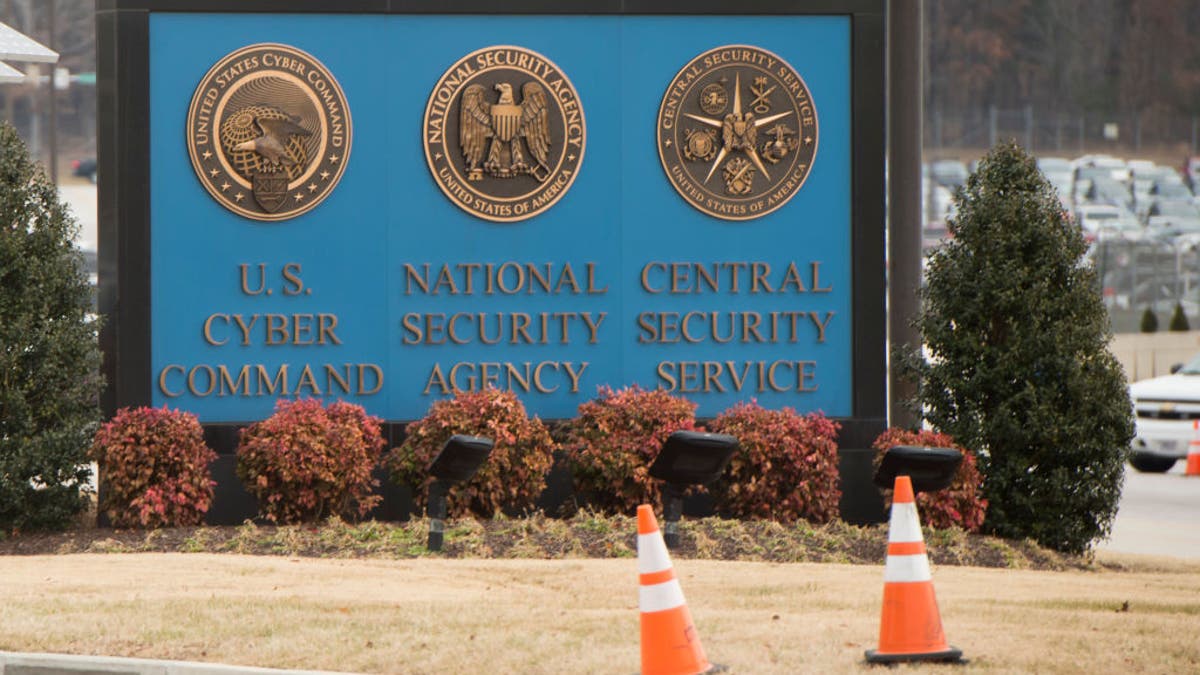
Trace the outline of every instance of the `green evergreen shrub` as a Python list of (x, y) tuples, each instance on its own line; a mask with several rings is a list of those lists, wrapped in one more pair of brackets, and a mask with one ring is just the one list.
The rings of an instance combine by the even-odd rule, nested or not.
[(1155, 333), (1158, 329), (1158, 319), (1155, 313), (1150, 307), (1146, 307), (1142, 315), (1140, 322), (1140, 333)]
[(659, 481), (649, 476), (649, 468), (673, 431), (694, 429), (696, 404), (661, 390), (648, 391), (634, 385), (618, 391), (602, 386), (597, 398), (579, 405), (577, 417), (567, 425), (564, 446), (571, 466), (576, 494), (583, 502), (600, 512), (631, 515), (640, 504), (652, 504), (659, 513), (662, 507)]
[(78, 226), (59, 200), (56, 189), (29, 156), (13, 127), (0, 121), (0, 532), (64, 528), (85, 508), (90, 467), (86, 458), (90, 440), (99, 420), (98, 396), (102, 386), (96, 319), (90, 315), (91, 292), (82, 255), (72, 243)]
[(210, 465), (218, 456), (204, 443), (202, 428), (194, 414), (165, 408), (138, 407), (122, 409), (96, 433), (89, 453), (105, 480), (105, 494), (99, 510), (107, 515), (114, 526), (155, 528), (200, 525), (212, 502), (214, 482), (211, 478)]
[[(982, 479), (973, 453), (962, 448), (949, 435), (925, 429), (914, 431), (894, 427), (885, 430), (871, 446), (879, 451), (876, 462), (880, 462), (885, 451), (896, 445), (953, 448), (963, 452), (963, 459), (951, 484), (943, 490), (917, 493), (916, 498), (921, 524), (936, 528), (957, 527), (969, 532), (978, 532), (984, 521), (988, 501), (982, 497)], [(892, 490), (887, 488), (884, 492), (885, 506), (890, 509), (892, 500)]]
[(802, 416), (792, 409), (768, 410), (751, 401), (738, 403), (715, 418), (709, 426), (710, 431), (735, 436), (740, 442), (724, 475), (710, 488), (718, 510), (737, 518), (770, 520), (787, 523), (802, 519), (817, 523), (824, 523), (838, 517), (840, 497), (836, 436), (840, 426), (818, 412)]
[(371, 477), (384, 445), (379, 419), (368, 415), (361, 406), (340, 401), (327, 406), (315, 399), (281, 400), (270, 417), (242, 430), (237, 453), (237, 475), (248, 491), (258, 499), (260, 513), (272, 522), (287, 523), (314, 522), (332, 516), (353, 519), (363, 516), (381, 500), (371, 492), (378, 482)]
[(919, 404), (934, 428), (949, 434), (979, 459), (988, 507), (983, 531), (1011, 538), (1032, 538), (1045, 546), (1072, 553), (1082, 552), (1110, 531), (1121, 493), (1124, 461), (1133, 431), (1132, 409), (1122, 368), (1109, 350), (1110, 324), (1098, 291), (1093, 269), (1081, 262), (1087, 246), (1078, 227), (1064, 213), (1052, 187), (1037, 170), (1033, 159), (1012, 142), (993, 147), (956, 197), (957, 215), (948, 222), (952, 237), (930, 256), (921, 311), (916, 323), (931, 357), (927, 360), (915, 349), (906, 360), (917, 376)]
[(451, 436), (457, 434), (487, 437), (493, 440), (494, 446), (487, 460), (469, 481), (451, 486), (447, 495), (448, 514), (453, 518), (472, 514), (489, 518), (503, 511), (518, 513), (531, 509), (545, 488), (546, 479), (554, 460), (555, 445), (545, 425), (536, 417), (530, 418), (516, 393), (489, 388), (477, 391), (458, 391), (453, 398), (434, 402), (425, 417), (408, 425), (404, 443), (390, 452), (385, 461), (394, 483), (413, 486), (413, 504), (422, 511), (426, 504), (428, 488), (434, 479), (427, 469)]
[(1183, 309), (1182, 304), (1177, 302), (1168, 325), (1168, 330), (1172, 332), (1186, 332), (1190, 330), (1189, 321)]

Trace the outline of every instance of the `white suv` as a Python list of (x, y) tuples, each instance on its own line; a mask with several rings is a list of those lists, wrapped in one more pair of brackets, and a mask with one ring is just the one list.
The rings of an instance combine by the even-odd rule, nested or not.
[(1200, 439), (1195, 421), (1200, 420), (1200, 357), (1196, 357), (1170, 375), (1144, 380), (1130, 385), (1130, 396), (1133, 401), (1136, 418), (1136, 433), (1132, 444), (1130, 462), (1138, 471), (1159, 473), (1171, 470), (1177, 459), (1186, 458), (1189, 442)]

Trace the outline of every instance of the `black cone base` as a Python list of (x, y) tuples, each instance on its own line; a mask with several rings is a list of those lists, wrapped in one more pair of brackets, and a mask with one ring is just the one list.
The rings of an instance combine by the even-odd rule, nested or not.
[(881, 653), (875, 650), (869, 650), (865, 651), (866, 662), (874, 664), (885, 664), (905, 662), (918, 662), (923, 661), (934, 662), (957, 663), (963, 662), (961, 650), (950, 646), (947, 650), (923, 653)]
[[(725, 673), (729, 672), (729, 667), (725, 665), (712, 663), (714, 664), (710, 664), (710, 668), (700, 673), (696, 675), (714, 675), (718, 673)], [(640, 671), (639, 673), (635, 673), (635, 675), (640, 675)]]

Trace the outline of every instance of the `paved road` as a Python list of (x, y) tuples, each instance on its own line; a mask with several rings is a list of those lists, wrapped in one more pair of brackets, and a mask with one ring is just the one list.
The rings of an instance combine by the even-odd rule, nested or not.
[(1165, 474), (1140, 473), (1128, 466), (1121, 503), (1110, 540), (1099, 544), (1099, 550), (1200, 559), (1200, 476), (1184, 476), (1185, 463), (1180, 459), (1171, 471)]

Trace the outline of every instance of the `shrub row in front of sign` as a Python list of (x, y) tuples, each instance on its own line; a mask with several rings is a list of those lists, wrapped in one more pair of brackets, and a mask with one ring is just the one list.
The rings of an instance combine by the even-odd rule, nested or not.
[[(325, 406), (314, 400), (280, 401), (273, 416), (243, 430), (237, 454), (237, 473), (248, 491), (257, 498), (262, 517), (278, 523), (312, 522), (331, 516), (360, 519), (379, 501), (371, 474), (381, 460), (396, 483), (411, 486), (415, 507), (423, 509), (431, 478), (428, 465), (452, 434), (486, 436), (496, 443), (488, 460), (470, 481), (449, 487), (449, 515), (491, 517), (501, 512), (520, 513), (533, 509), (556, 459), (570, 466), (577, 503), (601, 513), (629, 513), (641, 502), (661, 507), (660, 483), (649, 476), (648, 469), (672, 431), (697, 429), (694, 403), (663, 391), (632, 387), (620, 390), (604, 389), (554, 434), (537, 417), (530, 418), (516, 394), (494, 390), (467, 392), (434, 403), (425, 417), (407, 426), (405, 443), (384, 453), (379, 419), (368, 416), (360, 406), (341, 402)], [(709, 488), (719, 513), (737, 518), (826, 522), (838, 516), (837, 424), (819, 413), (801, 415), (790, 409), (766, 410), (753, 401), (735, 405), (707, 424), (708, 430), (738, 437), (740, 445), (723, 477)], [(150, 527), (197, 524), (213, 498), (207, 464), (214, 456), (203, 444), (195, 417), (178, 411), (142, 408), (122, 411), (99, 431), (91, 451), (109, 488), (101, 508), (115, 525)], [(977, 530), (985, 506), (978, 497), (979, 475), (969, 460), (955, 485), (943, 495), (925, 496), (932, 524)], [(878, 443), (911, 442), (951, 443), (950, 439), (884, 435)], [(186, 447), (186, 462), (176, 459)]]

